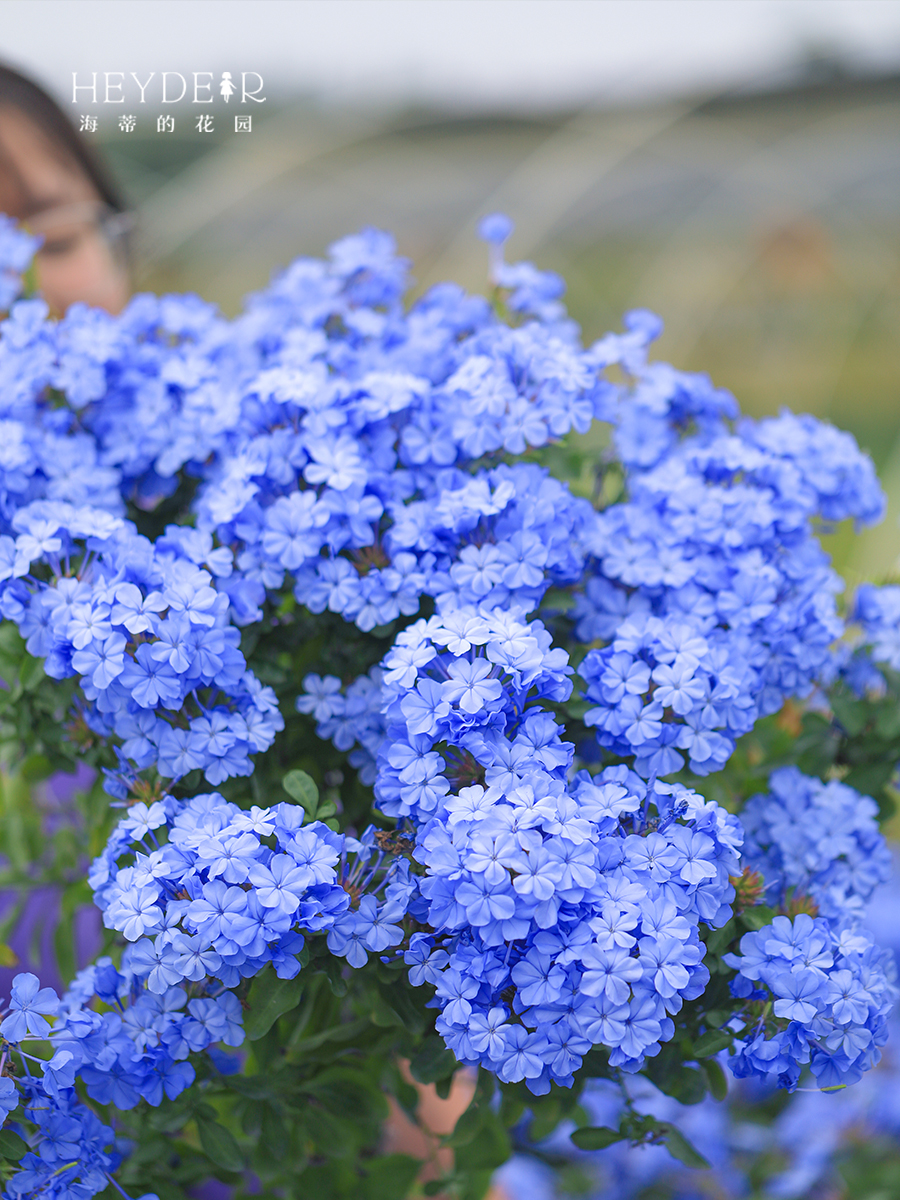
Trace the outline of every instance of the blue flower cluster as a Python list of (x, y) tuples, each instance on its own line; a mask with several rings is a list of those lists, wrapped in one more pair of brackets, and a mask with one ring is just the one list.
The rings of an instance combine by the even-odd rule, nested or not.
[[(144, 769), (177, 781), (198, 770), (212, 786), (250, 772), (284, 725), (273, 690), (259, 683), (240, 650), (240, 631), (293, 598), (311, 614), (336, 613), (365, 633), (398, 623), (384, 661), (356, 680), (308, 674), (296, 704), (356, 767), (397, 830), (342, 837), (287, 802), (244, 811), (215, 793), (132, 804), (89, 875), (105, 923), (127, 942), (119, 969), (101, 959), (60, 1003), (21, 980), (0, 1031), (9, 1043), (49, 1036), (55, 1054), (28, 1083), (0, 1080), (0, 1105), (23, 1109), (39, 1132), (9, 1195), (94, 1195), (115, 1167), (111, 1135), (79, 1103), (75, 1089), (120, 1109), (177, 1095), (194, 1079), (189, 1054), (242, 1041), (240, 1006), (231, 988), (266, 968), (293, 979), (306, 936), (321, 935), (331, 953), (360, 969), (371, 955), (404, 960), (413, 984), (433, 988), (438, 1030), (457, 1057), (540, 1092), (571, 1083), (591, 1046), (607, 1046), (612, 1066), (635, 1072), (674, 1035), (673, 1017), (709, 983), (699, 930), (729, 921), (743, 833), (738, 819), (684, 787), (659, 781), (686, 765), (700, 775), (720, 769), (754, 721), (843, 670), (835, 594), (842, 587), (816, 537), (823, 522), (877, 520), (884, 505), (870, 462), (848, 437), (808, 417), (741, 422), (735, 401), (704, 378), (646, 361), (661, 322), (641, 309), (626, 315), (625, 330), (584, 350), (561, 305), (562, 280), (501, 255), (511, 224), (495, 213), (481, 228), (490, 246), (494, 304), (442, 284), (404, 310), (409, 268), (388, 235), (370, 229), (332, 245), (327, 261), (299, 260), (230, 322), (196, 297), (136, 297), (119, 318), (75, 306), (57, 323), (38, 298), (15, 302), (0, 331), (0, 615), (15, 624), (52, 679), (78, 678), (78, 720), (115, 745), (119, 763), (106, 788), (124, 802)], [(865, 797), (782, 770), (744, 814), (748, 858), (782, 900), (800, 890), (822, 915), (784, 918), (742, 940), (733, 992), (742, 1015), (735, 1070), (776, 1075), (792, 1088), (807, 1061), (824, 1086), (855, 1078), (876, 1059), (893, 993), (877, 950), (857, 931), (860, 906), (884, 873), (886, 859)], [(610, 423), (622, 496), (600, 510), (548, 474), (536, 451), (599, 420)], [(882, 661), (899, 662), (900, 590), (861, 591), (857, 605)], [(123, 518), (126, 502), (148, 510), (177, 492), (193, 494), (189, 519), (150, 542)], [(567, 738), (563, 715), (585, 710), (602, 749), (626, 761), (587, 770)], [(0, 307), (17, 293), (30, 241), (0, 222)], [(586, 695), (571, 706), (573, 666), (536, 613), (544, 603), (551, 627), (588, 645), (579, 669)], [(551, 586), (569, 592), (573, 605), (545, 600)]]
[(708, 980), (698, 933), (699, 922), (720, 925), (729, 918), (741, 828), (735, 818), (683, 788), (647, 785), (625, 767), (567, 778), (574, 750), (545, 704), (568, 699), (571, 668), (542, 625), (498, 609), (468, 607), (415, 623), (402, 633), (383, 663), (386, 733), (379, 756), (376, 796), (380, 809), (417, 826), (415, 860), (426, 868), (413, 911), (430, 932), (414, 933), (404, 954), (413, 983), (432, 983), (441, 1012), (436, 1026), (460, 1061), (483, 1064), (507, 1081), (525, 1080), (534, 1092), (546, 1092), (552, 1081), (569, 1086), (585, 1052), (597, 1043), (612, 1048), (611, 1063), (635, 1071), (674, 1031), (669, 1014), (678, 1012), (684, 999), (701, 994)]
[[(269, 964), (283, 980), (297, 976), (305, 935), (327, 932), (328, 949), (354, 967), (408, 938), (408, 929), (398, 927), (417, 888), (407, 860), (385, 855), (371, 827), (360, 840), (338, 836), (320, 822), (305, 824), (305, 809), (289, 802), (243, 811), (213, 792), (180, 802), (171, 796), (130, 806), (88, 876), (106, 925), (122, 934), (127, 944), (118, 970), (107, 957), (81, 972), (61, 1001), (32, 975), (16, 976), (9, 1013), (0, 1022), (0, 1039), (40, 1070), (16, 1081), (0, 1078), (0, 1110), (37, 1127), (29, 1137), (30, 1149), (6, 1194), (12, 1196), (90, 1197), (105, 1189), (121, 1156), (115, 1151), (113, 1134), (79, 1100), (75, 1084), (80, 1081), (90, 1099), (123, 1110), (176, 1098), (196, 1077), (189, 1056), (218, 1046), (239, 1047), (244, 1038), (241, 1004), (231, 989)], [(20, 1044), (27, 1039), (50, 1040), (53, 1052), (48, 1061), (28, 1055)]]
[[(229, 988), (271, 963), (279, 977), (291, 979), (301, 970), (298, 956), (305, 942), (297, 927), (313, 932), (330, 927), (351, 900), (334, 870), (344, 847), (342, 839), (319, 821), (304, 825), (305, 809), (290, 802), (244, 811), (212, 792), (181, 803), (168, 796), (151, 804), (135, 803), (118, 825), (103, 854), (93, 863), (89, 879), (107, 927), (119, 931), (129, 943), (123, 963), (145, 981), (150, 999), (184, 983), (215, 979)], [(123, 856), (134, 856), (129, 865), (118, 865)]]
[(823, 1088), (854, 1082), (877, 1061), (887, 1034), (887, 1018), (896, 996), (892, 955), (878, 949), (860, 927), (869, 898), (890, 875), (891, 857), (877, 824), (875, 802), (843, 783), (804, 776), (796, 767), (782, 767), (771, 773), (768, 793), (752, 797), (739, 817), (745, 832), (744, 865), (762, 874), (767, 902), (792, 910), (811, 904), (813, 914), (779, 915), (772, 923), (742, 937), (739, 955), (725, 955), (725, 961), (740, 972), (731, 985), (733, 994), (749, 1003), (745, 1014), (730, 1025), (741, 1034), (729, 1064), (737, 1076), (774, 1076), (781, 1086), (794, 1090), (806, 1063)]
[[(35, 449), (39, 470), (25, 463), (37, 486), (48, 468), (57, 488), (89, 483), (89, 466), (97, 473), (97, 496), (63, 495), (76, 503), (113, 501), (118, 509), (121, 494), (146, 508), (173, 492), (179, 483), (175, 473), (196, 452), (199, 463), (211, 452), (206, 440), (236, 406), (232, 376), (240, 370), (240, 347), (229, 341), (229, 324), (197, 297), (157, 297), (138, 295), (118, 317), (75, 303), (59, 321), (50, 318), (46, 304), (39, 297), (17, 301), (0, 327), (0, 419), (11, 422), (10, 431), (22, 430), (30, 445), (35, 436), (50, 438), (64, 457), (56, 466), (50, 453)], [(90, 455), (88, 464), (78, 464), (78, 449)], [(185, 456), (181, 453), (193, 427), (193, 442)], [(0, 267), (2, 271), (4, 242), (0, 241)]]
[[(365, 630), (417, 613), (422, 595), (436, 597), (441, 605), (519, 603), (534, 609), (549, 585), (573, 583), (584, 569), (579, 534), (591, 516), (590, 506), (536, 465), (517, 464), (469, 473), (456, 464), (504, 449), (515, 454), (574, 428), (586, 429), (596, 412), (592, 402), (570, 414), (543, 413), (541, 397), (546, 393), (555, 402), (578, 396), (590, 380), (583, 369), (576, 373), (574, 351), (560, 344), (553, 353), (573, 360), (566, 370), (576, 374), (564, 396), (549, 386), (552, 372), (564, 370), (560, 363), (540, 363), (547, 377), (531, 378), (547, 351), (533, 331), (528, 346), (494, 344), (502, 337), (497, 331), (480, 354), (474, 337), (463, 343), (471, 357), (438, 388), (428, 380), (385, 370), (365, 375), (352, 388), (338, 382), (320, 362), (311, 378), (271, 366), (250, 384), (252, 423), (233, 450), (217, 459), (200, 491), (197, 507), (199, 527), (214, 530), (223, 543), (240, 545), (236, 561), (239, 574), (263, 589), (282, 586), (286, 571), (293, 580), (295, 598), (313, 612), (335, 611)], [(518, 404), (532, 424), (512, 435), (508, 410)], [(323, 339), (313, 347), (322, 358), (328, 349)], [(460, 422), (472, 408), (471, 431)], [(263, 380), (268, 404), (259, 401)]]
[[(58, 327), (48, 320), (48, 308), (42, 300), (34, 299), (17, 302), (8, 318), (0, 323), (0, 531), (9, 534), (11, 520), (19, 508), (36, 499), (46, 498), (80, 505), (89, 504), (116, 513), (121, 513), (120, 472), (102, 462), (100, 450), (95, 439), (81, 428), (71, 409), (58, 403), (63, 391), (71, 392), (74, 381), (85, 379), (77, 369), (72, 376), (61, 368), (58, 355)], [(3, 219), (0, 214), (0, 270), (3, 262)], [(90, 313), (89, 326), (96, 326), (98, 315)], [(90, 329), (85, 329), (85, 341), (90, 341)], [(101, 323), (111, 318), (99, 317)]]
[[(585, 543), (601, 567), (574, 606), (577, 636), (610, 643), (589, 653), (581, 667), (600, 744), (622, 756), (635, 756), (638, 771), (665, 775), (682, 767), (686, 750), (691, 770), (701, 775), (720, 769), (733, 751), (735, 738), (748, 731), (759, 717), (777, 711), (787, 695), (805, 695), (832, 669), (832, 644), (843, 630), (832, 596), (842, 587), (815, 535), (814, 519), (874, 521), (883, 513), (883, 499), (870, 462), (845, 434), (789, 414), (756, 423), (743, 422), (733, 434), (722, 427), (721, 416), (729, 411), (701, 379), (650, 369), (650, 378), (640, 375), (615, 432), (624, 462), (630, 463), (629, 499), (599, 513)], [(689, 422), (701, 430), (677, 442), (678, 426)]]
[(815, 903), (818, 913), (838, 929), (858, 924), (863, 918), (866, 906), (875, 888), (889, 878), (892, 858), (877, 823), (877, 807), (872, 799), (835, 780), (826, 783), (817, 778), (803, 775), (795, 766), (776, 769), (769, 778), (769, 793), (752, 797), (741, 811), (740, 819), (745, 831), (743, 861), (762, 874), (766, 885), (766, 902), (778, 906), (793, 896), (807, 896)]
[[(176, 779), (197, 768), (213, 783), (252, 772), (250, 755), (268, 748), (284, 724), (272, 690), (259, 684), (239, 649), (239, 631), (228, 623), (229, 598), (214, 585), (231, 571), (231, 553), (192, 529), (173, 526), (154, 544), (137, 533), (133, 525), (100, 509), (43, 499), (22, 507), (11, 521), (14, 536), (0, 535), (0, 613), (19, 627), (29, 653), (43, 660), (46, 673), (56, 680), (79, 675), (83, 718), (96, 733), (120, 739), (124, 775), (155, 764), (161, 775)], [(112, 789), (124, 797), (126, 784), (116, 778)]]
[[(189, 999), (186, 989), (172, 986), (159, 995), (146, 991), (143, 978), (123, 963), (121, 974), (106, 957), (80, 973), (61, 1001), (50, 987), (41, 989), (37, 977), (28, 973), (15, 977), (9, 1010), (0, 1024), (6, 1058), (15, 1051), (24, 1069), (14, 1079), (4, 1076), (0, 1105), (28, 1140), (29, 1148), (3, 1195), (10, 1197), (39, 1196), (84, 1200), (105, 1190), (122, 1158), (113, 1133), (80, 1098), (76, 1085), (80, 1085), (91, 1100), (126, 1111), (143, 1100), (155, 1106), (182, 1093), (195, 1079), (195, 1070), (187, 1056), (219, 1042), (235, 1047), (243, 1041), (240, 1006), (233, 994), (223, 991), (206, 997), (196, 993)], [(49, 1043), (51, 1056), (35, 1056), (22, 1046), (32, 1040)], [(90, 1006), (102, 1002), (102, 1013)], [(30, 1135), (22, 1121), (34, 1127)]]
[(297, 711), (314, 717), (318, 736), (333, 743), (338, 750), (347, 753), (349, 764), (357, 769), (360, 781), (370, 786), (375, 780), (377, 755), (384, 739), (385, 724), (382, 709), (382, 670), (376, 666), (344, 688), (337, 676), (306, 675), (302, 682), (303, 690), (294, 703)]
[(880, 1048), (887, 1039), (887, 1018), (898, 991), (889, 978), (893, 973), (893, 957), (876, 947), (867, 936), (846, 930), (839, 934), (828, 920), (801, 913), (792, 920), (781, 915), (763, 929), (743, 935), (739, 955), (725, 955), (725, 961), (740, 972), (732, 984), (733, 994), (748, 1001), (748, 1016), (731, 1021), (740, 1033), (729, 1065), (737, 1077), (754, 1075), (776, 1077), (780, 1085), (793, 1091), (807, 1062), (820, 1087), (835, 1087), (855, 1082), (880, 1058)]
[(900, 671), (900, 586), (895, 585), (878, 587), (871, 584), (863, 584), (857, 589), (853, 615), (861, 627), (865, 644), (868, 648), (871, 659), (896, 671)]
[(680, 769), (685, 764), (680, 750), (686, 750), (691, 770), (700, 775), (721, 769), (733, 751), (735, 738), (751, 729), (759, 713), (753, 699), (759, 680), (745, 656), (749, 649), (747, 640), (730, 638), (710, 623), (679, 614), (680, 619), (662, 619), (646, 611), (634, 612), (619, 624), (608, 647), (588, 652), (579, 669), (588, 686), (584, 696), (592, 705), (585, 715), (585, 723), (597, 728), (599, 744), (623, 756), (633, 756), (638, 773), (664, 776)]
[(22, 287), (22, 278), (40, 244), (41, 239), (29, 234), (20, 228), (12, 218), (0, 212), (0, 313), (7, 311), (15, 299), (20, 295)]
[(900, 672), (900, 587), (893, 585), (878, 586), (864, 583), (856, 590), (850, 612), (850, 626), (848, 633), (834, 650), (834, 662), (831, 675), (849, 687), (856, 697), (880, 698), (884, 696), (888, 687), (883, 668)]
[[(673, 1123), (712, 1165), (701, 1174), (676, 1162), (664, 1145), (647, 1145), (636, 1154), (626, 1139), (600, 1152), (575, 1151), (569, 1139), (571, 1125), (565, 1124), (535, 1148), (518, 1140), (520, 1153), (499, 1171), (494, 1183), (514, 1200), (558, 1200), (558, 1173), (546, 1163), (573, 1160), (590, 1182), (584, 1185), (585, 1200), (644, 1200), (648, 1193), (675, 1199), (712, 1194), (724, 1200), (741, 1200), (753, 1193), (789, 1200), (801, 1200), (833, 1190), (836, 1157), (872, 1160), (872, 1140), (878, 1139), (882, 1146), (895, 1144), (900, 1130), (900, 1066), (896, 1053), (898, 1022), (896, 1008), (890, 1019), (890, 1038), (879, 1066), (851, 1088), (825, 1092), (801, 1084), (770, 1125), (762, 1106), (772, 1099), (773, 1078), (752, 1077), (730, 1083), (725, 1102), (709, 1097), (696, 1105), (682, 1105), (640, 1076), (620, 1081), (588, 1080), (580, 1101), (590, 1125), (617, 1128), (627, 1108)], [(879, 887), (870, 904), (866, 922), (878, 943), (897, 953), (900, 941), (896, 918), (900, 896), (895, 872), (888, 884)], [(888, 1157), (887, 1170), (894, 1166), (896, 1155)]]
[[(574, 748), (560, 739), (561, 728), (550, 714), (528, 701), (565, 701), (571, 695), (570, 668), (565, 650), (553, 648), (551, 636), (540, 622), (526, 623), (519, 612), (485, 608), (462, 607), (442, 617), (420, 619), (401, 633), (384, 661), (383, 695), (386, 729), (380, 752), (375, 792), (378, 805), (389, 817), (410, 817), (418, 824), (428, 820), (441, 804), (452, 783), (515, 787), (534, 769), (563, 788)], [(447, 743), (446, 755), (434, 748)]]
[[(6, 1184), (5, 1195), (14, 1200), (36, 1196), (46, 1197), (50, 1200), (88, 1200), (108, 1187), (123, 1156), (117, 1148), (114, 1130), (101, 1122), (93, 1111), (79, 1100), (74, 1088), (63, 1088), (57, 1095), (48, 1096), (42, 1076), (26, 1075), (18, 1081), (17, 1097), (21, 1092), (21, 1116), (36, 1127), (39, 1139), (19, 1162), (17, 1172)], [(23, 977), (18, 975), (16, 982), (20, 983)]]
[[(463, 593), (471, 602), (521, 593), (521, 600), (541, 598), (546, 577), (568, 582), (581, 572), (575, 534), (591, 509), (538, 468), (519, 465), (500, 476), (481, 470), (475, 483), (460, 467), (488, 455), (514, 455), (588, 426), (596, 416), (609, 416), (611, 390), (577, 344), (573, 325), (550, 318), (548, 298), (562, 283), (523, 264), (507, 268), (511, 310), (533, 318), (515, 330), (500, 321), (489, 304), (447, 284), (434, 289), (404, 313), (400, 304), (408, 272), (389, 235), (370, 229), (333, 245), (328, 262), (299, 260), (230, 324), (195, 297), (136, 297), (118, 319), (75, 304), (60, 322), (50, 321), (40, 299), (15, 304), (0, 341), (0, 382), (6, 382), (0, 416), (14, 420), (33, 485), (26, 498), (49, 494), (43, 475), (55, 469), (74, 504), (87, 498), (76, 490), (89, 474), (74, 448), (86, 446), (112, 511), (119, 511), (118, 493), (147, 508), (176, 489), (181, 471), (202, 477), (196, 505), (198, 527), (237, 549), (238, 592), (233, 613), (240, 624), (255, 620), (266, 589), (277, 587), (289, 571), (301, 600), (317, 612), (329, 607), (365, 629), (416, 612), (421, 594)], [(64, 445), (69, 470), (32, 441), (51, 436)], [(50, 402), (63, 393), (67, 407)]]

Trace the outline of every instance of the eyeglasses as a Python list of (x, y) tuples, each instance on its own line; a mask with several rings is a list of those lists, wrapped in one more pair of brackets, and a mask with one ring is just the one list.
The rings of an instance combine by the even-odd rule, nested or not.
[(127, 238), (136, 225), (135, 213), (119, 212), (104, 204), (88, 201), (44, 209), (22, 222), (29, 231), (44, 238), (37, 257), (44, 260), (58, 259), (78, 254), (99, 236), (117, 258), (127, 258)]

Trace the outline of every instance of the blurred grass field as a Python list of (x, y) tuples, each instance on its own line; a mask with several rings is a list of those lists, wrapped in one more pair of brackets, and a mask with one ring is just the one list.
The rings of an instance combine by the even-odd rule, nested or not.
[(857, 78), (818, 69), (773, 91), (690, 98), (662, 105), (537, 115), (325, 110), (300, 99), (255, 116), (252, 134), (235, 134), (220, 114), (213, 134), (197, 133), (190, 118), (179, 116), (174, 134), (156, 133), (155, 114), (142, 115), (133, 134), (100, 127), (100, 144), (141, 216), (140, 286), (154, 290), (195, 290), (234, 314), (245, 295), (298, 254), (320, 255), (331, 240), (368, 223), (391, 229), (414, 264), (418, 290), (444, 277), (481, 290), (487, 257), (474, 236), (475, 221), (487, 211), (502, 209), (517, 221), (508, 253), (559, 271), (568, 281), (568, 302), (588, 341), (619, 325), (622, 312), (637, 305), (652, 308), (667, 322), (657, 353), (685, 369), (706, 371), (753, 416), (788, 408), (818, 414), (851, 431), (874, 458), (891, 500), (887, 521), (857, 539), (843, 529), (832, 540), (836, 563), (851, 580), (893, 574), (900, 547), (900, 76)]

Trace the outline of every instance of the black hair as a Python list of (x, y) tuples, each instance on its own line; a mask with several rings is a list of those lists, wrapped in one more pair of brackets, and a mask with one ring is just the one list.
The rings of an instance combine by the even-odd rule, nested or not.
[[(55, 101), (36, 83), (12, 68), (0, 63), (0, 110), (7, 107), (15, 108), (25, 116), (45, 138), (60, 159), (79, 170), (91, 183), (104, 203), (115, 212), (125, 212), (124, 200), (92, 147), (79, 133), (70, 119)], [(28, 186), (5, 153), (0, 138), (0, 174), (7, 174), (15, 180), (15, 185), (22, 198), (24, 211), (14, 215), (22, 217), (33, 215), (37, 208), (36, 199), (31, 196)]]

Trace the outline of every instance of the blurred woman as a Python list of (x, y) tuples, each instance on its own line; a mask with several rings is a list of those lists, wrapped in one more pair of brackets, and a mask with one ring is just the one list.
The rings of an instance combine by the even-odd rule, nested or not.
[(78, 132), (59, 106), (37, 85), (11, 68), (0, 65), (0, 210), (22, 222), (28, 230), (44, 238), (36, 259), (38, 288), (54, 313), (61, 315), (73, 302), (80, 301), (117, 313), (130, 296), (127, 238), (132, 219), (92, 148)]

